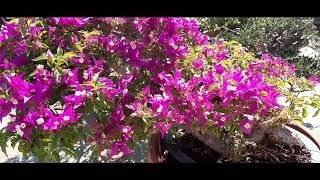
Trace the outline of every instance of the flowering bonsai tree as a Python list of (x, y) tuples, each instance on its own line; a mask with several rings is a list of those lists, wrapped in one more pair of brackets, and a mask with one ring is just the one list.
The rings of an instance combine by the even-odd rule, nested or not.
[[(19, 141), (19, 150), (26, 156), (30, 152), (40, 160), (60, 160), (59, 152), (64, 151), (73, 156), (77, 156), (74, 146), (81, 141), (89, 142), (97, 156), (104, 156), (102, 152), (107, 149), (107, 158), (116, 158), (133, 153), (132, 147), (138, 140), (147, 138), (150, 133), (158, 130), (164, 138), (166, 133), (183, 128), (189, 130), (202, 140), (227, 156), (234, 157), (241, 149), (226, 154), (213, 139), (225, 139), (230, 145), (249, 140), (254, 142), (258, 134), (279, 125), (293, 121), (300, 121), (308, 114), (304, 106), (308, 104), (316, 108), (320, 107), (319, 95), (313, 91), (318, 82), (317, 76), (309, 79), (295, 77), (295, 68), (278, 57), (273, 57), (266, 54), (259, 58), (249, 53), (237, 43), (220, 41), (210, 43), (207, 36), (199, 32), (197, 20), (190, 18), (55, 18), (51, 18), (13, 18), (2, 26), (0, 34), (0, 120), (4, 117), (9, 118), (11, 122), (1, 131), (0, 142), (3, 152), (9, 139), (13, 147)], [(298, 96), (301, 91), (309, 91), (315, 94), (312, 98)], [(202, 136), (208, 132), (215, 134), (209, 138)]]

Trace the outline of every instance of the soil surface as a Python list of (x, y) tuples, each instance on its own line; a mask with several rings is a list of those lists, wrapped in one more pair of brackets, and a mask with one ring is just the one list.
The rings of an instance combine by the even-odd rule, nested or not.
[[(309, 151), (305, 147), (298, 145), (289, 145), (285, 143), (281, 142), (272, 142), (268, 139), (262, 144), (255, 147), (248, 148), (247, 152), (241, 155), (239, 163), (311, 163), (311, 155)], [(218, 153), (216, 152), (189, 133), (187, 133), (181, 137), (177, 138), (173, 138), (168, 142), (162, 141), (162, 154), (163, 152), (162, 162), (167, 163), (174, 163), (178, 161), (174, 157), (173, 153), (169, 151), (169, 147), (175, 146), (188, 157), (198, 163), (232, 163), (232, 161), (224, 158)]]

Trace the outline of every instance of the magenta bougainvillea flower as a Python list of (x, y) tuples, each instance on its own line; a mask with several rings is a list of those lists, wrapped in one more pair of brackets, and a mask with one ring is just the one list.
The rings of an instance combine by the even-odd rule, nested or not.
[(0, 99), (0, 122), (1, 122), (3, 117), (5, 117), (10, 113), (12, 108), (14, 107), (13, 103), (10, 102), (4, 99)]
[(167, 124), (163, 122), (158, 122), (156, 123), (155, 124), (155, 128), (159, 130), (161, 134), (161, 137), (164, 138), (164, 137), (168, 132), (171, 127), (171, 124)]
[[(0, 122), (5, 116), (11, 119), (6, 129), (20, 141), (26, 140), (29, 146), (19, 148), (29, 152), (31, 147), (48, 150), (48, 157), (57, 157), (56, 148), (72, 150), (72, 144), (89, 140), (95, 151), (102, 152), (107, 149), (109, 158), (116, 158), (133, 153), (132, 146), (139, 139), (156, 130), (164, 137), (172, 129), (197, 127), (225, 132), (231, 124), (235, 132), (251, 135), (253, 126), (263, 122), (270, 116), (288, 107), (278, 103), (279, 98), (292, 95), (285, 87), (290, 83), (298, 86), (311, 88), (320, 82), (315, 76), (308, 79), (298, 78), (295, 74), (295, 66), (278, 57), (265, 54), (256, 59), (237, 43), (220, 40), (209, 42), (209, 37), (200, 31), (197, 20), (193, 18), (167, 17), (145, 17), (141, 18), (129, 17), (108, 18), (102, 17), (59, 17), (41, 18), (33, 17), (31, 18), (14, 18), (3, 24), (0, 31)], [(51, 146), (52, 140), (58, 147)], [(38, 153), (39, 158), (44, 154)]]
[(312, 76), (307, 79), (309, 80), (315, 85), (319, 84), (320, 82), (319, 78), (315, 76)]
[(250, 134), (252, 132), (253, 126), (255, 121), (253, 120), (251, 120), (251, 121), (246, 118), (245, 118), (241, 120), (239, 126), (240, 124), (240, 130), (241, 128), (242, 132), (246, 134)]
[(216, 74), (217, 73), (218, 74), (222, 74), (224, 71), (224, 69), (222, 65), (220, 64), (214, 66)]
[(28, 101), (31, 96), (31, 95), (30, 89), (32, 88), (32, 84), (27, 82), (23, 80), (24, 73), (21, 74), (17, 76), (16, 77), (8, 74), (3, 74), (3, 76), (7, 82), (10, 89), (9, 92), (11, 96), (12, 94), (13, 100), (12, 98), (12, 103), (16, 105), (18, 104), (18, 100), (20, 102), (26, 103), (26, 101)]
[(196, 70), (201, 70), (203, 66), (202, 60), (199, 58), (197, 58), (197, 59), (193, 61), (193, 65)]

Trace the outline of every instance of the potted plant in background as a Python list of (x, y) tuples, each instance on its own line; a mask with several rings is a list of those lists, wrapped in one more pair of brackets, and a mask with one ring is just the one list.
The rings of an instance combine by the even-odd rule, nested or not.
[[(154, 132), (160, 132), (163, 139), (169, 131), (175, 132), (184, 129), (190, 132), (197, 138), (228, 159), (239, 160), (239, 156), (247, 146), (240, 146), (230, 152), (232, 144), (249, 145), (254, 143), (258, 144), (265, 139), (265, 134), (277, 135), (282, 129), (272, 128), (294, 120), (301, 121), (307, 112), (302, 106), (308, 104), (319, 108), (319, 101), (316, 93), (312, 99), (297, 96), (296, 91), (312, 91), (318, 82), (318, 78), (299, 78), (294, 75), (294, 67), (278, 58), (267, 55), (256, 58), (235, 42), (216, 41), (213, 45), (208, 40), (208, 36), (201, 33), (198, 28), (198, 22), (192, 18), (53, 18), (12, 18), (2, 26), (0, 34), (0, 66), (1, 78), (0, 118), (7, 117), (10, 121), (0, 134), (1, 149), (4, 151), (9, 140), (12, 146), (18, 144), (19, 150), (26, 156), (31, 153), (40, 161), (60, 161), (63, 154), (73, 157), (79, 157), (75, 148), (79, 142), (89, 143), (97, 160), (103, 162), (109, 159), (117, 159), (132, 153), (134, 145)], [(279, 102), (279, 98), (288, 99), (289, 107)], [(158, 145), (151, 142), (149, 154)], [(295, 138), (288, 136), (288, 140), (296, 142)], [(227, 146), (220, 142), (221, 138), (227, 142)], [(296, 108), (301, 105), (302, 111)]]

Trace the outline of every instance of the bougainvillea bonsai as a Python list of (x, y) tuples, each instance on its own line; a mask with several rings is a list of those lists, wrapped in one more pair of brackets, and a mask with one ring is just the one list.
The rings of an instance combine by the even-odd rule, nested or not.
[[(234, 136), (241, 140), (252, 139), (258, 131), (263, 131), (290, 121), (301, 121), (307, 114), (304, 105), (310, 105), (316, 108), (320, 107), (320, 95), (315, 93), (314, 89), (320, 83), (316, 76), (309, 79), (295, 77), (295, 66), (285, 62), (279, 57), (275, 57), (265, 54), (259, 59), (244, 50), (237, 42), (227, 42), (220, 40), (213, 43), (209, 43), (207, 35), (200, 33), (197, 21), (191, 18), (64, 18), (13, 18), (2, 26), (0, 34), (0, 119), (5, 117), (10, 119), (9, 125), (2, 130), (0, 138), (2, 150), (5, 151), (6, 142), (10, 140), (13, 146), (19, 141), (19, 149), (25, 156), (30, 152), (40, 160), (60, 160), (59, 151), (64, 151), (73, 156), (77, 156), (74, 145), (81, 141), (89, 142), (97, 156), (103, 156), (103, 151), (108, 150), (107, 157), (112, 159), (133, 153), (132, 147), (138, 140), (147, 138), (152, 131), (160, 131), (162, 137), (167, 133), (181, 128), (188, 129), (196, 134), (200, 132), (213, 132), (217, 137), (230, 139)], [(299, 92), (309, 91), (315, 94), (310, 98), (299, 96)], [(236, 152), (227, 155), (234, 156)], [(319, 108), (315, 115), (319, 113)]]

